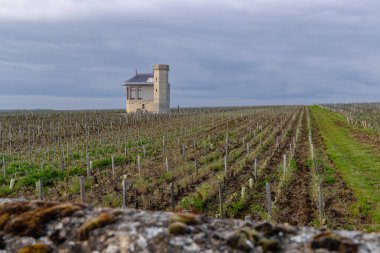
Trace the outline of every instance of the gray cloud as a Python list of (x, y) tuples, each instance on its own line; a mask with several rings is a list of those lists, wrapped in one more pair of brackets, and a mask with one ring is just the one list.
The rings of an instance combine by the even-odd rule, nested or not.
[(380, 20), (376, 12), (380, 6), (379, 2), (374, 0), (354, 1), (350, 0), (342, 1), (312, 0), (299, 2), (294, 0), (216, 1), (128, 1), (68, 0), (46, 1), (6, 0), (0, 11), (0, 90), (0, 108), (45, 107), (77, 109), (84, 108), (124, 108), (124, 91), (120, 84), (132, 75), (137, 67), (141, 71), (151, 71), (153, 63), (167, 63), (171, 65), (172, 105), (190, 106), (268, 104), (290, 104), (323, 102), (374, 101), (380, 96), (379, 52)]

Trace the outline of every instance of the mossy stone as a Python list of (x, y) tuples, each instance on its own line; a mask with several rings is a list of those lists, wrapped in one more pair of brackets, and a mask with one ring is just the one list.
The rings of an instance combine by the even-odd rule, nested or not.
[(276, 234), (276, 232), (273, 228), (273, 225), (268, 222), (265, 221), (258, 224), (254, 227), (256, 230), (264, 234), (264, 236), (271, 236), (275, 234)]
[(168, 229), (170, 234), (177, 235), (185, 234), (189, 232), (189, 230), (186, 224), (181, 222), (180, 222), (177, 221), (170, 224)]
[(5, 224), (4, 231), (13, 235), (26, 236), (30, 236), (36, 238), (46, 235), (46, 231), (45, 227), (47, 222), (72, 215), (76, 211), (83, 209), (83, 206), (76, 204), (70, 204), (46, 203), (46, 205), (44, 204), (40, 207), (22, 213), (18, 215), (13, 215), (9, 221)]
[(181, 222), (187, 225), (195, 225), (200, 224), (200, 217), (197, 215), (186, 213), (177, 213), (179, 214), (175, 214), (170, 218), (169, 223), (180, 222)]
[(227, 244), (232, 248), (237, 249), (248, 252), (254, 249), (255, 244), (255, 240), (253, 234), (255, 234), (248, 230), (250, 229), (240, 229), (232, 234), (227, 240)]
[(250, 241), (255, 242), (253, 243), (257, 243), (261, 238), (260, 234), (254, 229), (249, 228), (247, 227), (243, 227), (245, 228), (241, 228), (240, 231), (241, 233), (245, 233)]
[(88, 239), (88, 236), (91, 231), (95, 229), (103, 227), (115, 221), (115, 216), (112, 214), (107, 212), (103, 212), (97, 216), (92, 218), (87, 221), (79, 228), (78, 232), (78, 236), (80, 240), (84, 240)]
[(36, 243), (36, 244), (26, 246), (22, 248), (17, 251), (19, 253), (46, 253), (50, 252), (49, 246), (45, 244), (40, 243)]
[(5, 213), (1, 215), (0, 216), (0, 229), (3, 229), (6, 224), (9, 220), (10, 219), (10, 215), (9, 213)]
[(311, 246), (313, 249), (317, 249), (321, 248), (326, 249), (332, 251), (344, 252), (348, 252), (353, 253), (358, 251), (358, 245), (354, 243), (351, 239), (339, 236), (339, 235), (333, 232), (329, 231), (325, 231), (315, 236), (312, 241)]
[(265, 253), (266, 252), (276, 252), (280, 250), (280, 246), (278, 241), (277, 240), (267, 239), (261, 239), (259, 243), (262, 247)]

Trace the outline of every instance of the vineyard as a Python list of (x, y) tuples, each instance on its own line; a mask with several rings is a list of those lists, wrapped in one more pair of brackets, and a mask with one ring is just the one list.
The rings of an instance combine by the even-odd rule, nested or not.
[[(352, 105), (235, 107), (172, 110), (171, 114), (126, 114), (121, 111), (25, 111), (0, 113), (0, 168), (0, 197), (70, 201), (80, 201), (96, 206), (123, 207), (152, 210), (167, 210), (198, 213), (213, 217), (225, 217), (283, 222), (299, 225), (310, 225), (321, 227), (379, 230), (380, 216), (380, 155), (379, 104)], [(340, 140), (334, 131), (345, 134)], [(340, 143), (350, 140), (348, 144)]]

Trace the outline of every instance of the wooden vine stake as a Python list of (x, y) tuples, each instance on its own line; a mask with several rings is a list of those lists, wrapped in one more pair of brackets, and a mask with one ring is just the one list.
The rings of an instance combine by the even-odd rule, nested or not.
[(266, 182), (266, 196), (267, 208), (269, 216), (272, 217), (272, 202), (271, 197), (270, 182)]
[(225, 156), (224, 159), (224, 166), (225, 174), (225, 178), (228, 178), (227, 163), (227, 156)]
[(12, 178), (10, 181), (10, 185), (9, 190), (11, 190), (12, 191), (14, 187), (15, 183), (15, 178)]
[(92, 168), (93, 166), (93, 162), (91, 161), (89, 161), (89, 166), (87, 168), (87, 177), (90, 177)]
[(322, 224), (322, 220), (324, 219), (324, 205), (323, 188), (322, 183), (320, 183), (319, 186), (319, 211), (320, 221)]
[(65, 169), (65, 162), (64, 157), (62, 154), (60, 159), (61, 165), (61, 171), (62, 173)]
[(113, 179), (115, 179), (115, 160), (114, 155), (112, 155), (111, 160), (112, 174)]
[(85, 201), (85, 187), (84, 176), (80, 176), (79, 178), (80, 186), (80, 197), (82, 202), (84, 203)]
[(123, 209), (127, 208), (127, 182), (126, 175), (123, 175), (122, 183), (123, 197), (123, 202), (122, 207)]
[(43, 199), (43, 184), (42, 179), (38, 179), (40, 180), (36, 181), (37, 191), (38, 195), (38, 199), (41, 200)]
[(241, 199), (244, 200), (245, 200), (246, 196), (246, 188), (247, 187), (243, 186), (241, 188)]
[(220, 214), (220, 218), (224, 219), (222, 218), (224, 218), (223, 203), (223, 190), (221, 181), (219, 184), (219, 202)]
[(255, 158), (254, 165), (254, 178), (256, 182), (257, 180), (257, 167), (258, 163), (257, 162), (257, 158)]
[(141, 156), (137, 155), (137, 160), (138, 172), (140, 178), (141, 176), (141, 170), (140, 157)]
[(249, 184), (249, 188), (252, 189), (253, 189), (254, 181), (251, 177), (248, 182)]
[(6, 164), (4, 155), (3, 154), (2, 160), (3, 174), (4, 180), (6, 180)]
[(165, 163), (166, 171), (169, 172), (169, 164), (167, 156), (165, 159)]
[(185, 144), (182, 144), (182, 159), (185, 160), (186, 158), (186, 148)]
[(174, 201), (175, 203), (174, 196), (174, 185), (172, 181), (169, 186), (170, 187), (171, 201), (171, 211), (174, 212), (175, 210), (175, 205)]
[(90, 164), (89, 155), (86, 151), (86, 162), (87, 176), (89, 176)]

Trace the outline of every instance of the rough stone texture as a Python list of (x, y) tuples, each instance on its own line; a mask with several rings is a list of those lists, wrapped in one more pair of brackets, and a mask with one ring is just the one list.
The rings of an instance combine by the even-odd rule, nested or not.
[(106, 252), (110, 253), (127, 252), (274, 252), (374, 252), (380, 252), (380, 234), (373, 233), (369, 234), (352, 231), (322, 231), (307, 227), (293, 227), (285, 225), (272, 225), (266, 222), (258, 223), (240, 220), (218, 219), (210, 219), (190, 214), (175, 214), (167, 212), (155, 212), (127, 209), (94, 208), (81, 204), (14, 200), (15, 199), (0, 199), (0, 252)]

